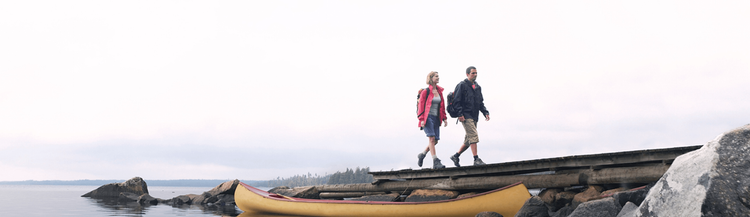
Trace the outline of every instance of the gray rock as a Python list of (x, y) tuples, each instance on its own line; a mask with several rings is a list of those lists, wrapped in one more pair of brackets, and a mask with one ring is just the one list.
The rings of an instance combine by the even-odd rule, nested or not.
[(212, 206), (221, 206), (221, 207), (225, 206), (229, 206), (234, 207), (235, 203), (234, 196), (233, 194), (221, 194), (211, 197), (217, 199), (213, 202), (205, 204), (207, 205)]
[(636, 212), (636, 216), (750, 216), (750, 124), (725, 133), (705, 145), (700, 149), (684, 154), (676, 158), (668, 170), (648, 193), (645, 199)]
[(137, 202), (142, 205), (156, 205), (158, 204), (160, 200), (151, 196), (148, 194), (144, 194), (139, 197), (138, 196)]
[(488, 211), (486, 212), (482, 212), (477, 214), (475, 217), (502, 217), (504, 216), (500, 214), (495, 212)]
[(569, 206), (565, 206), (550, 214), (550, 217), (566, 217), (570, 215), (576, 208), (577, 207), (572, 206), (572, 204), (567, 205)]
[[(189, 205), (223, 206), (225, 205), (230, 206), (234, 206), (234, 192), (236, 188), (240, 181), (236, 179), (234, 180), (228, 181), (221, 184), (208, 191), (204, 192), (201, 194), (193, 194), (181, 195), (176, 197), (169, 200), (169, 204), (174, 206)], [(286, 190), (291, 191), (288, 187), (278, 187), (273, 189)]]
[(544, 202), (539, 196), (533, 196), (527, 200), (517, 213), (516, 213), (515, 217), (549, 217), (548, 209)]
[(131, 192), (120, 192), (117, 199), (121, 202), (133, 202), (138, 201), (139, 197), (142, 196)]
[(603, 199), (595, 200), (582, 203), (576, 207), (576, 209), (567, 217), (616, 217), (622, 208), (615, 200), (614, 198), (609, 197)]
[(171, 205), (175, 206), (184, 205), (188, 205), (192, 202), (189, 196), (185, 195), (181, 195), (176, 197), (175, 197), (170, 200), (171, 204)]
[(635, 211), (639, 208), (638, 207), (637, 205), (633, 203), (628, 201), (623, 207), (616, 217), (632, 217), (635, 215)]
[(149, 193), (148, 188), (146, 183), (141, 177), (135, 177), (122, 183), (114, 183), (103, 185), (98, 188), (81, 196), (83, 197), (87, 197), (103, 199), (110, 198), (116, 198), (120, 197), (120, 193), (125, 192), (132, 193), (138, 196)]
[[(571, 205), (574, 198), (577, 193), (572, 191), (565, 191), (559, 193), (555, 195), (554, 202), (553, 206), (557, 209), (561, 209), (566, 206), (570, 206)], [(575, 206), (573, 206), (574, 210)]]
[(238, 178), (234, 180), (228, 181), (221, 184), (215, 187), (207, 192), (210, 196), (215, 196), (221, 194), (227, 194), (234, 195), (235, 190), (239, 183), (239, 182)]
[(656, 183), (654, 181), (654, 183), (639, 189), (624, 191), (615, 193), (615, 194), (611, 196), (622, 206), (625, 206), (627, 202), (631, 202), (638, 206), (642, 203), (651, 187)]

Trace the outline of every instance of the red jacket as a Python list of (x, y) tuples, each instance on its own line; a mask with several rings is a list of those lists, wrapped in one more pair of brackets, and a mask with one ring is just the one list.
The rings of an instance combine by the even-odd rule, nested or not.
[[(429, 115), (429, 113), (432, 103), (432, 98), (435, 96), (431, 94), (433, 88), (431, 84), (429, 88), (421, 91), (418, 106), (418, 114), (422, 114), (418, 118), (419, 122), (417, 127), (421, 127), (421, 123), (426, 121)], [(438, 126), (442, 124), (443, 120), (447, 119), (445, 108), (445, 101), (442, 94), (444, 89), (437, 84), (437, 92), (439, 93), (441, 101), (440, 104), (440, 108), (438, 109), (440, 122), (439, 121)]]

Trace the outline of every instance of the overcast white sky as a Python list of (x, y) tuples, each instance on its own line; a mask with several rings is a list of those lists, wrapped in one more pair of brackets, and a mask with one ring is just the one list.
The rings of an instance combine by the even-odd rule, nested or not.
[[(139, 176), (148, 179), (270, 179), (298, 174), (329, 174), (349, 168), (370, 167), (371, 171), (416, 168), (416, 155), (428, 145), (424, 133), (416, 128), (416, 93), (430, 70), (439, 71), (446, 93), (465, 77), (465, 67), (475, 65), (492, 121), (479, 123), (479, 154), (486, 163), (494, 163), (575, 155), (704, 144), (725, 131), (750, 123), (750, 1), (264, 1), (2, 1), (0, 9), (0, 181), (30, 180), (123, 179)], [(453, 166), (448, 157), (460, 147), (464, 130), (451, 119), (436, 150), (445, 165)], [(461, 157), (464, 164), (472, 162), (469, 151)]]

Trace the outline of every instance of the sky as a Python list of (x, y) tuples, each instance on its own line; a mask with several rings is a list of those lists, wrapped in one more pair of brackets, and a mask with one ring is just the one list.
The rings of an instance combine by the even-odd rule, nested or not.
[[(750, 1), (151, 1), (2, 1), (0, 9), (0, 181), (107, 179), (224, 179), (267, 180), (303, 174), (323, 175), (358, 167), (369, 167), (371, 171), (418, 169), (416, 155), (425, 148), (429, 139), (417, 128), (416, 95), (430, 71), (438, 71), (445, 95), (466, 77), (465, 68), (475, 66), (491, 120), (478, 122), (479, 156), (487, 163), (706, 144), (722, 133), (750, 123)], [(452, 167), (449, 157), (459, 149), (465, 130), (450, 117), (436, 149), (443, 164)], [(472, 164), (469, 150), (460, 157), (463, 165)]]

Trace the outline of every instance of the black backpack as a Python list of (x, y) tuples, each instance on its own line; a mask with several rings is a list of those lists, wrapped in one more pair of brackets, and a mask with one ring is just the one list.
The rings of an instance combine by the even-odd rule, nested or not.
[(463, 115), (457, 111), (457, 109), (454, 104), (454, 98), (456, 94), (459, 94), (459, 92), (462, 81), (455, 88), (454, 92), (449, 92), (447, 96), (447, 103), (446, 110), (449, 115), (453, 118), (457, 118)]

